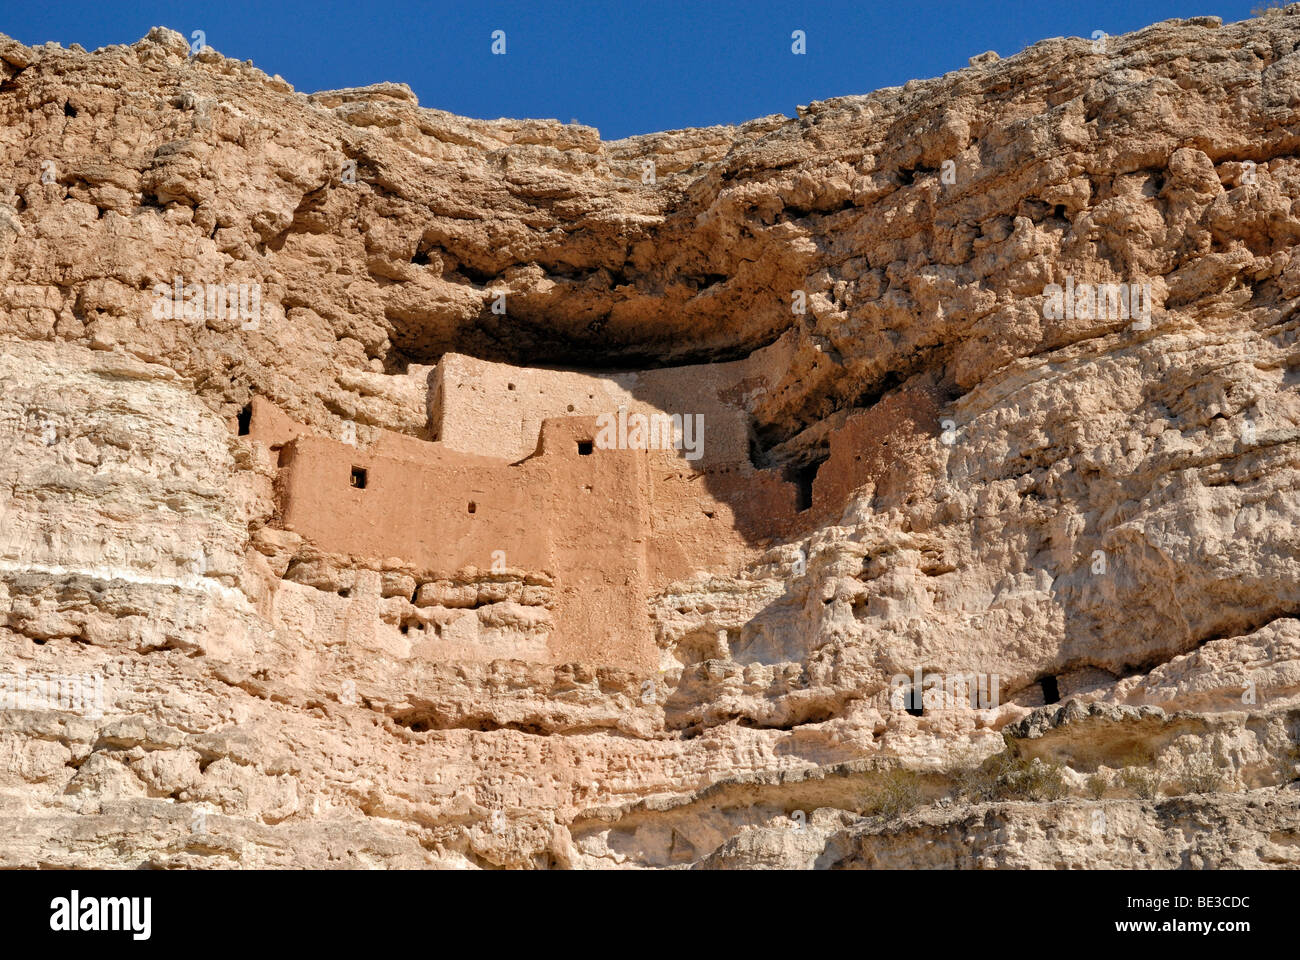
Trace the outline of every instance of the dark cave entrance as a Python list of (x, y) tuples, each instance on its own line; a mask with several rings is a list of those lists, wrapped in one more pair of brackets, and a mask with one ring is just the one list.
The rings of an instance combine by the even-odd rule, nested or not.
[(1059, 687), (1056, 676), (1048, 676), (1040, 679), (1040, 684), (1042, 691), (1045, 704), (1053, 704), (1059, 702), (1060, 698)]

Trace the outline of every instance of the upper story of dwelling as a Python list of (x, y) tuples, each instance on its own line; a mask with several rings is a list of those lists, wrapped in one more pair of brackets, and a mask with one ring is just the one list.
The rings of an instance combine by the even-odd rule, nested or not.
[[(429, 420), (432, 438), (455, 450), (517, 462), (536, 453), (544, 421), (565, 418), (608, 418), (616, 423), (622, 410), (624, 423), (638, 415), (660, 424), (666, 417), (680, 426), (690, 416), (700, 433), (680, 441), (695, 440), (699, 456), (687, 457), (696, 471), (745, 463), (750, 459), (750, 418), (747, 411), (754, 395), (769, 385), (762, 368), (771, 362), (752, 358), (733, 362), (616, 373), (598, 373), (542, 368), (525, 368), (446, 353), (434, 369), (429, 392)], [(682, 450), (661, 451), (646, 438), (649, 449), (676, 458)]]

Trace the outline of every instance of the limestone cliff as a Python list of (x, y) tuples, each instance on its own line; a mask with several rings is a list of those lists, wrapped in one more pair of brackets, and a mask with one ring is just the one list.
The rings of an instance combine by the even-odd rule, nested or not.
[[(302, 95), (285, 82), (158, 27), (138, 43), (92, 51), (0, 41), (0, 802), (0, 866), (783, 867), (1300, 866), (1300, 302), (1300, 4), (1241, 24), (1173, 20), (1119, 38), (1045, 40), (1008, 59), (743, 124), (603, 142), (592, 128), (547, 121), (476, 121), (421, 107), (401, 83)], [(704, 418), (704, 450), (593, 451), (599, 418), (616, 410)]]

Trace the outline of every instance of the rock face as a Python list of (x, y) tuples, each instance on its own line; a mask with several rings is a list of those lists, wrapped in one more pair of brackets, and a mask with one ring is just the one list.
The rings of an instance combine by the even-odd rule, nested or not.
[[(1300, 4), (1242, 24), (1172, 20), (1120, 38), (1045, 40), (1006, 60), (980, 54), (967, 70), (743, 124), (602, 142), (594, 129), (548, 121), (474, 121), (421, 107), (400, 83), (310, 94), (158, 27), (139, 43), (92, 52), (0, 40), (0, 715), (0, 866), (688, 867), (1300, 867), (1300, 254)], [(661, 444), (600, 432), (621, 415), (671, 424)], [(684, 431), (700, 415), (699, 457)]]

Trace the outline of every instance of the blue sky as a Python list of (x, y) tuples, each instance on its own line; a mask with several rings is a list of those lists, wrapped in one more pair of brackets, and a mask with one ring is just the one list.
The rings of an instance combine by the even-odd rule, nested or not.
[[(664, 129), (732, 123), (774, 113), (793, 114), (796, 104), (872, 90), (964, 67), (970, 56), (991, 48), (1006, 57), (1045, 37), (1120, 33), (1172, 17), (1218, 15), (1228, 22), (1243, 19), (1266, 0), (1001, 0), (933, 0), (918, 2), (748, 0), (742, 3), (633, 0), (427, 3), (341, 2), (256, 2), (190, 3), (9, 1), (0, 15), (0, 31), (30, 45), (50, 40), (92, 48), (137, 40), (157, 23), (186, 34), (203, 29), (207, 43), (229, 57), (247, 59), (305, 92), (391, 80), (409, 83), (423, 104), (474, 117), (544, 117), (596, 125), (606, 140)], [(506, 55), (491, 55), (491, 33), (498, 28), (506, 33)], [(806, 31), (807, 55), (791, 54), (791, 32)]]

